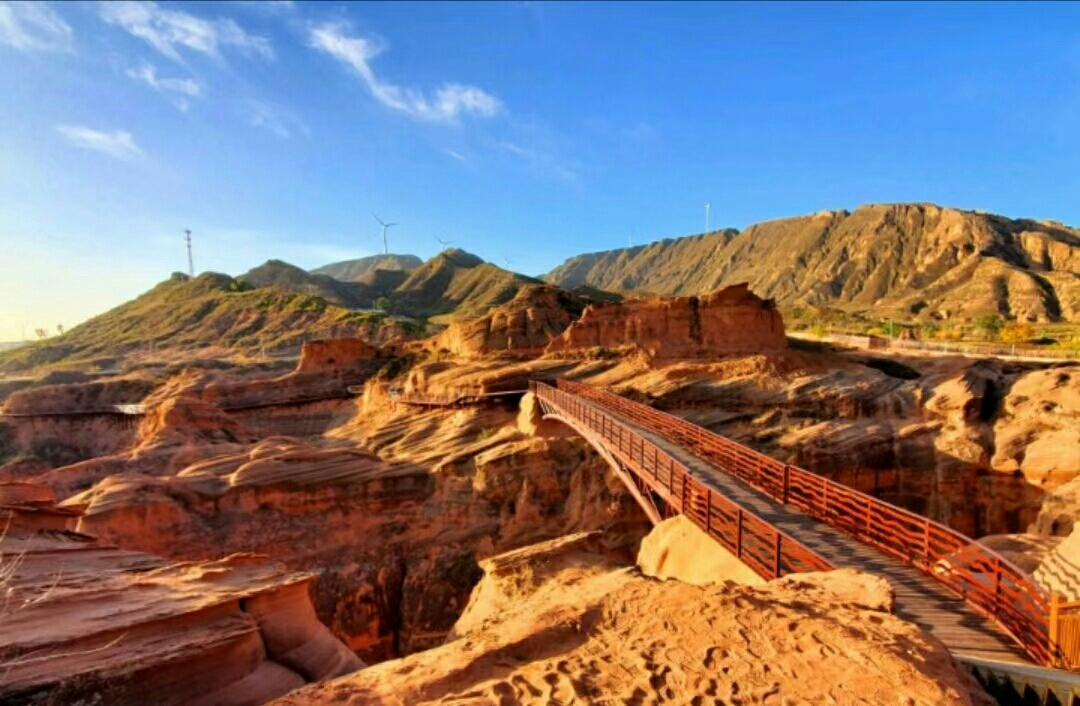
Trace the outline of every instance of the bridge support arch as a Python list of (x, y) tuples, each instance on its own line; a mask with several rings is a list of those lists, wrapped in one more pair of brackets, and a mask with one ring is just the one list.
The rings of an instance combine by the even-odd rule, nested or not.
[(639, 483), (637, 476), (629, 471), (607, 448), (595, 433), (572, 420), (546, 408), (543, 404), (543, 410), (542, 419), (555, 421), (570, 427), (577, 434), (586, 440), (608, 464), (613, 470), (645, 513), (654, 526), (665, 520), (665, 505), (662, 500), (658, 503), (650, 489)]

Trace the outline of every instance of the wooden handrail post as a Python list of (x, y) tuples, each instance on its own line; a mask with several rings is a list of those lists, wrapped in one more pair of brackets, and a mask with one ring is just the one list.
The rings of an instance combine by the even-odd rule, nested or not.
[(1051, 594), (1049, 615), (1048, 622), (1048, 644), (1051, 666), (1059, 667), (1063, 666), (1059, 644), (1060, 616), (1060, 594), (1053, 590)]
[(790, 480), (790, 466), (785, 463), (783, 470), (783, 503), (787, 505), (789, 500)]
[(774, 573), (774, 578), (779, 578), (781, 569), (782, 536), (779, 530), (774, 529), (775, 535), (775, 550)]
[(867, 497), (865, 518), (866, 526), (865, 530), (868, 538), (872, 536), (872, 518), (873, 498)]
[(742, 549), (743, 525), (743, 512), (740, 506), (737, 509), (737, 526), (736, 549), (736, 555), (741, 560), (743, 554)]
[(1000, 558), (995, 557), (994, 563), (995, 567), (995, 584), (993, 613), (995, 617), (999, 614), (1000, 609), (1001, 589), (1002, 563)]
[(706, 509), (706, 533), (711, 536), (711, 518), (712, 502), (713, 490), (706, 488), (706, 496), (707, 500)]
[(923, 559), (929, 566), (929, 539), (930, 523), (929, 519), (924, 519), (923, 526)]

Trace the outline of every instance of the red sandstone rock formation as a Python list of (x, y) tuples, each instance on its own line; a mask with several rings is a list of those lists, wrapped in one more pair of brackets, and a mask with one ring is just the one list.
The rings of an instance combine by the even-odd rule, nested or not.
[[(66, 531), (73, 530), (83, 510), (82, 506), (74, 505), (62, 508), (57, 507), (53, 491), (47, 486), (25, 482), (0, 482), (0, 541), (10, 531)], [(9, 575), (17, 560), (6, 565), (0, 560), (0, 590), (4, 589), (4, 581), (10, 579)], [(0, 621), (4, 614), (4, 599), (0, 599)]]
[(107, 410), (118, 404), (137, 404), (154, 389), (155, 384), (152, 380), (135, 377), (126, 377), (99, 381), (37, 386), (15, 392), (4, 402), (3, 411), (8, 414), (60, 414), (74, 411)]
[[(48, 703), (107, 703), (122, 706), (152, 703), (158, 706), (259, 704), (308, 683), (345, 674), (365, 666), (317, 620), (307, 593), (313, 574), (286, 572), (262, 558), (237, 553), (219, 561), (173, 564), (156, 556), (118, 549), (81, 534), (14, 523), (0, 539), (0, 573), (9, 587), (0, 608), (0, 701), (10, 705)], [(33, 515), (40, 507), (15, 510)]]
[(207, 558), (244, 550), (265, 553), (295, 569), (321, 570), (312, 590), (319, 616), (365, 660), (376, 661), (438, 644), (453, 623), (479, 573), (476, 558), (579, 528), (615, 527), (633, 542), (643, 518), (616, 478), (576, 439), (525, 437), (516, 429), (514, 412), (501, 408), (420, 414), (403, 409), (364, 424), (356, 432), (368, 435), (365, 450), (343, 441), (316, 446), (293, 439), (269, 438), (241, 452), (202, 460), (171, 476), (117, 473), (65, 502), (89, 505), (78, 528), (144, 551), (182, 559)]
[(720, 355), (775, 352), (787, 347), (782, 318), (771, 300), (763, 300), (750, 292), (746, 284), (728, 287), (700, 297), (679, 297), (597, 304), (587, 307), (581, 317), (547, 347), (548, 353), (595, 348), (637, 347), (655, 358), (694, 358)]
[(549, 343), (564, 332), (581, 311), (582, 305), (579, 300), (565, 292), (551, 286), (528, 286), (522, 288), (511, 302), (491, 309), (485, 316), (462, 322), (456, 322), (425, 344), (426, 349), (435, 351), (444, 350), (461, 357), (474, 358), (497, 353), (519, 356), (538, 356)]
[(588, 546), (588, 537), (567, 537), (495, 557), (483, 562), (485, 573), (449, 642), (436, 649), (377, 665), (328, 683), (303, 688), (274, 702), (283, 706), (383, 704), (387, 706), (460, 703), (546, 704), (570, 702), (655, 703), (857, 703), (967, 706), (989, 702), (972, 693), (945, 648), (932, 637), (890, 614), (891, 602), (879, 579), (851, 574), (804, 574), (754, 587), (727, 583), (699, 588), (676, 581), (661, 582), (634, 574)]
[(307, 341), (303, 343), (300, 359), (296, 369), (296, 373), (321, 372), (335, 372), (362, 367), (366, 362), (379, 357), (380, 353), (378, 349), (356, 338), (342, 338), (336, 339)]
[(752, 586), (766, 583), (763, 579), (737, 557), (705, 533), (684, 515), (677, 515), (660, 523), (643, 539), (636, 560), (637, 565), (645, 575), (661, 579), (673, 579), (693, 585), (705, 585), (726, 581)]

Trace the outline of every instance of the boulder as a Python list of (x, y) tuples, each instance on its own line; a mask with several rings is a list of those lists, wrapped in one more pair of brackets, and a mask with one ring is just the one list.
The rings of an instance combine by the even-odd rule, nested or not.
[(685, 516), (677, 515), (660, 523), (642, 540), (637, 559), (637, 565), (645, 575), (661, 579), (673, 579), (693, 585), (705, 585), (727, 581), (732, 581), (745, 585), (760, 585), (765, 581), (727, 549), (710, 537)]

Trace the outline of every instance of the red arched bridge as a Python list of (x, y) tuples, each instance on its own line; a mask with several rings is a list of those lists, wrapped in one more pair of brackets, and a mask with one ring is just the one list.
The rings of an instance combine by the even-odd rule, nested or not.
[(1073, 668), (1080, 666), (1080, 605), (1064, 602), (996, 552), (940, 524), (794, 466), (787, 465), (684, 420), (588, 385), (561, 380), (553, 385), (540, 382), (530, 384), (546, 417), (568, 425), (585, 438), (611, 464), (654, 523), (674, 514), (683, 514), (767, 580), (792, 573), (850, 567), (882, 576), (895, 588), (895, 613), (929, 631), (959, 657), (991, 663), (1022, 663)]

